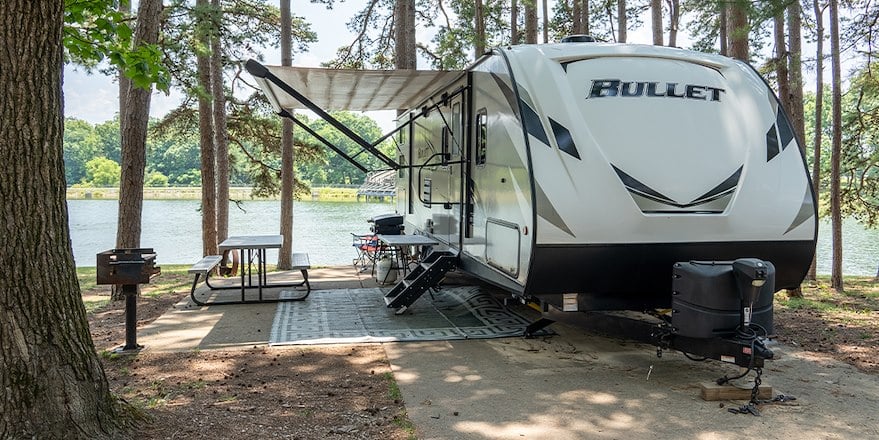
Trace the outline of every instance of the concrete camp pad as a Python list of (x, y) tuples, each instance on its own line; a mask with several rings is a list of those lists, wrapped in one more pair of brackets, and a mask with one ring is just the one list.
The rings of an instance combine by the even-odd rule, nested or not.
[[(741, 406), (745, 401), (705, 401), (700, 398), (700, 383), (740, 372), (739, 368), (717, 362), (692, 362), (679, 353), (666, 352), (658, 359), (652, 346), (592, 335), (576, 328), (557, 323), (551, 327), (558, 334), (544, 338), (387, 343), (383, 344), (419, 440), (568, 439), (645, 439), (664, 438), (723, 439), (846, 439), (879, 438), (879, 378), (860, 372), (846, 364), (812, 355), (794, 347), (771, 345), (778, 358), (767, 362), (763, 378), (778, 393), (795, 396), (797, 400), (784, 405), (764, 405), (761, 417), (728, 413), (727, 408)], [(186, 298), (160, 318), (139, 331), (139, 342), (149, 350), (162, 351), (225, 349), (267, 344), (277, 303), (197, 307)], [(375, 287), (368, 273), (362, 274), (349, 267), (310, 270), (314, 289)], [(521, 307), (516, 311), (537, 318), (533, 310)], [(269, 277), (286, 277), (282, 272)]]
[(543, 339), (510, 339), (481, 341), (448, 341), (385, 345), (388, 356), (420, 440), (457, 439), (644, 439), (669, 438), (718, 439), (758, 438), (768, 439), (813, 438), (834, 439), (879, 438), (879, 380), (833, 360), (813, 358), (800, 351), (776, 345), (772, 346), (779, 358), (768, 362), (762, 380), (773, 385), (776, 392), (796, 396), (797, 400), (786, 405), (765, 405), (761, 417), (728, 413), (727, 408), (743, 405), (743, 401), (709, 402), (701, 400), (699, 383), (740, 371), (736, 367), (714, 362), (692, 362), (679, 353), (667, 352), (659, 359), (651, 346), (585, 334), (577, 329), (554, 323), (558, 335)]

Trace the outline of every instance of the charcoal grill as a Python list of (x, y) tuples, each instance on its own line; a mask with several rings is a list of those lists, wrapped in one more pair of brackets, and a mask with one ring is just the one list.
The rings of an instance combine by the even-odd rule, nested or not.
[(148, 284), (151, 278), (161, 273), (161, 268), (155, 265), (156, 254), (152, 248), (117, 248), (98, 253), (96, 266), (97, 270), (96, 282), (100, 285), (120, 285), (125, 298), (126, 343), (119, 351), (127, 351), (138, 350), (143, 347), (137, 344), (136, 329), (137, 285), (142, 284)]

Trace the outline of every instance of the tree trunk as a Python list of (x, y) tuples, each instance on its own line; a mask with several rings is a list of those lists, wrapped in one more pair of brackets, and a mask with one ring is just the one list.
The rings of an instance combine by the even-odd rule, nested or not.
[(217, 227), (216, 208), (217, 204), (216, 181), (216, 150), (213, 143), (212, 105), (208, 95), (211, 85), (210, 62), (209, 54), (211, 21), (209, 15), (209, 5), (208, 0), (196, 0), (196, 15), (195, 19), (199, 44), (201, 48), (197, 51), (197, 65), (198, 85), (201, 90), (198, 99), (200, 146), (201, 159), (202, 219), (203, 255), (214, 255), (218, 253)]
[(527, 0), (525, 3), (525, 44), (537, 44), (537, 8), (534, 2), (536, 0)]
[(669, 8), (669, 14), (670, 16), (668, 47), (677, 47), (677, 36), (679, 27), (680, 13), (680, 0), (668, 0)]
[(415, 7), (414, 0), (397, 0), (395, 7), (395, 63), (396, 69), (415, 69), (417, 65), (417, 59), (415, 31)]
[(650, 2), (652, 23), (653, 44), (659, 46), (663, 45), (662, 11), (662, 0), (651, 0)]
[(517, 0), (511, 0), (511, 16), (510, 20), (511, 40), (511, 44), (515, 45), (519, 44), (518, 31), (518, 5)]
[(618, 0), (618, 12), (617, 10), (618, 18), (618, 37), (617, 41), (620, 43), (626, 43), (627, 39), (627, 9), (626, 0)]
[[(823, 65), (824, 53), (823, 49), (824, 41), (823, 9), (819, 4), (819, 0), (813, 0), (813, 6), (816, 19), (816, 82), (814, 136), (812, 179), (813, 189), (816, 199), (820, 190), (822, 141), (823, 131), (822, 122), (823, 108), (823, 95), (824, 91), (823, 76)], [(808, 280), (817, 280), (817, 255), (814, 255), (807, 276)]]
[(485, 53), (485, 26), (484, 15), (483, 0), (476, 0), (475, 3), (474, 26), (474, 39), (475, 59), (477, 59)]
[[(590, 34), (590, 15), (589, 0), (582, 0), (580, 12), (581, 12), (580, 20), (582, 33), (588, 35)], [(576, 0), (574, 1), (580, 1)]]
[[(293, 165), (294, 161), (294, 152), (293, 122), (285, 117), (282, 121), (281, 144), (282, 165), (281, 170), (281, 192), (280, 233), (283, 237), (282, 246), (279, 252), (278, 268), (282, 270), (290, 270), (292, 266), (292, 258), (294, 187), (295, 178)], [(280, 4), (281, 22), (281, 66), (292, 66), (291, 5), (291, 0), (281, 0)]]
[(117, 437), (126, 422), (122, 407), (113, 397), (90, 336), (72, 253), (67, 214), (63, 158), (62, 31), (64, 0), (6, 0), (0, 10), (0, 160), (3, 164), (0, 183), (0, 247), (5, 255), (0, 270), (0, 391), (0, 439), (45, 438), (86, 439)]
[(585, 33), (583, 31), (581, 19), (581, 0), (573, 0), (573, 3), (571, 11), (572, 30), (572, 34), (576, 35)]
[(733, 58), (747, 62), (749, 61), (749, 35), (748, 12), (749, 4), (744, 0), (734, 0), (731, 4), (728, 20), (729, 20), (730, 35), (729, 54)]
[(543, 24), (542, 33), (543, 31), (543, 43), (545, 44), (549, 43), (549, 37), (548, 33), (549, 25), (548, 4), (548, 0), (542, 0)]
[(213, 24), (215, 29), (211, 43), (211, 90), (213, 110), (213, 140), (216, 150), (217, 212), (217, 237), (218, 243), (228, 238), (229, 220), (229, 180), (230, 172), (227, 131), (226, 104), (223, 75), (222, 50), (221, 36), (219, 31), (222, 27), (222, 6), (219, 0), (211, 0), (217, 22)]
[[(119, 92), (119, 117), (120, 121), (124, 119), (124, 114), (127, 107), (127, 91), (129, 86), (130, 80), (124, 76), (122, 71), (120, 70), (117, 76)], [(118, 10), (127, 16), (131, 15), (131, 4), (129, 0), (120, 0)], [(120, 138), (121, 136), (121, 126), (120, 128)]]
[(778, 94), (781, 101), (782, 105), (786, 110), (790, 111), (790, 91), (789, 76), (787, 58), (787, 49), (785, 39), (784, 16), (784, 11), (781, 11), (773, 17), (774, 24), (775, 54), (775, 68)]
[[(141, 246), (144, 177), (146, 164), (146, 142), (152, 89), (137, 88), (131, 81), (127, 81), (127, 88), (124, 99), (126, 108), (120, 119), (121, 145), (121, 170), (117, 218), (116, 248), (136, 248)], [(143, 0), (139, 3), (133, 44), (155, 44), (158, 40), (162, 4), (162, 0)], [(112, 300), (120, 300), (124, 298), (120, 288), (112, 291)]]
[[(119, 95), (118, 97), (119, 103), (120, 140), (123, 137), (121, 121), (126, 120), (126, 112), (128, 107), (127, 102), (128, 89), (130, 86), (130, 80), (124, 75), (122, 70), (120, 69), (117, 76), (118, 81)], [(112, 301), (116, 301), (124, 299), (121, 289), (121, 285), (113, 285), (110, 290), (110, 296)], [(118, 10), (127, 16), (131, 16), (131, 3), (127, 0), (120, 0)], [(117, 238), (118, 240), (118, 231)]]
[[(788, 112), (791, 117), (800, 151), (805, 157), (806, 147), (804, 140), (805, 133), (804, 114), (801, 47), (801, 30), (802, 26), (801, 17), (802, 11), (799, 2), (791, 2), (787, 8), (788, 28), (788, 50), (789, 100)], [(793, 297), (803, 297), (802, 288), (790, 290), (789, 295)]]
[(718, 2), (719, 14), (718, 24), (719, 30), (719, 38), (720, 54), (724, 56), (729, 56), (729, 50), (728, 46), (729, 42), (729, 37), (728, 33), (729, 27), (729, 21), (728, 16), (729, 8), (726, 2)]
[(831, 287), (840, 292), (844, 291), (842, 268), (842, 230), (840, 182), (840, 170), (842, 137), (841, 118), (841, 67), (840, 46), (838, 0), (830, 0), (830, 14), (832, 87), (832, 122), (831, 195), (832, 249)]

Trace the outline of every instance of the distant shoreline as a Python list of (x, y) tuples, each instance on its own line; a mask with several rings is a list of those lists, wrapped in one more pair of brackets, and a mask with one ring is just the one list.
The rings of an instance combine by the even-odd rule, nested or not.
[[(145, 187), (144, 192), (144, 200), (201, 200), (201, 187)], [(317, 201), (350, 202), (367, 201), (365, 196), (358, 196), (358, 187), (313, 187), (310, 200)], [(71, 200), (118, 200), (119, 189), (114, 187), (69, 187), (66, 191), (66, 199)], [(253, 197), (251, 187), (231, 187), (230, 192), (230, 198), (234, 200), (280, 200), (280, 196), (268, 197)], [(378, 197), (370, 196), (368, 201), (390, 203), (394, 200), (393, 196)]]

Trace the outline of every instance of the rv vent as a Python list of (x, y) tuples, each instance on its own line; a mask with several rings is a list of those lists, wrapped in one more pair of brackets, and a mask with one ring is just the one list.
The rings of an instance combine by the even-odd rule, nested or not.
[(583, 35), (580, 34), (576, 35), (572, 35), (562, 38), (561, 43), (579, 43), (596, 42), (595, 38), (589, 35)]

